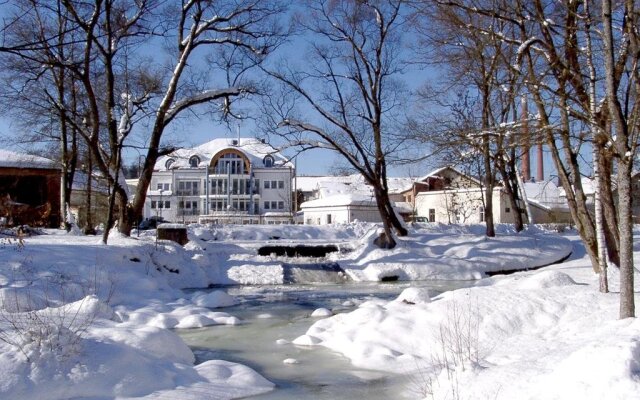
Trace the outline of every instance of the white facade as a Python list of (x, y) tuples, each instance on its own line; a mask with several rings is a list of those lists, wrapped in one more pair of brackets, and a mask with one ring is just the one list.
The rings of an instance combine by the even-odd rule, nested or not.
[[(462, 189), (421, 192), (416, 195), (415, 202), (415, 207), (417, 216), (426, 218), (429, 222), (452, 223), (480, 223), (485, 221), (484, 216), (484, 212), (483, 191), (479, 188), (474, 189)], [(503, 193), (499, 187), (493, 190), (493, 210), (494, 222), (499, 223), (513, 223), (514, 219), (513, 212), (507, 198)]]
[(339, 223), (348, 223), (354, 221), (381, 222), (381, 218), (375, 200), (370, 197), (355, 195), (335, 195), (302, 203), (301, 207), (303, 214), (303, 220), (305, 225), (323, 225)]
[(161, 216), (166, 220), (175, 222), (228, 223), (248, 224), (253, 223), (289, 223), (292, 219), (292, 190), (291, 183), (295, 172), (291, 163), (269, 145), (253, 138), (216, 139), (191, 149), (181, 149), (169, 155), (161, 157), (156, 164), (145, 204), (144, 217)]
[[(485, 214), (484, 189), (478, 180), (462, 173), (451, 167), (443, 167), (416, 181), (415, 208), (417, 217), (424, 217), (428, 222), (451, 223), (480, 223), (485, 222)], [(515, 212), (507, 195), (501, 187), (495, 187), (492, 194), (493, 218), (495, 223), (515, 223)], [(535, 223), (553, 222), (553, 217), (551, 209), (541, 202), (552, 194), (538, 191), (535, 198), (528, 200), (533, 217)], [(534, 187), (530, 185), (525, 188), (528, 196), (534, 192)], [(523, 215), (525, 222), (527, 215)], [(524, 209), (523, 204), (519, 208)]]

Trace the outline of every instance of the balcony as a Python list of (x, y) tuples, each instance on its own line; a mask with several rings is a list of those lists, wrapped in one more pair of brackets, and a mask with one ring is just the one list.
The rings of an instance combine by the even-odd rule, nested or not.
[(176, 196), (199, 196), (200, 194), (200, 190), (198, 189), (177, 189), (175, 193)]
[(200, 215), (200, 210), (198, 209), (178, 209), (176, 215), (180, 217), (181, 216), (196, 216)]

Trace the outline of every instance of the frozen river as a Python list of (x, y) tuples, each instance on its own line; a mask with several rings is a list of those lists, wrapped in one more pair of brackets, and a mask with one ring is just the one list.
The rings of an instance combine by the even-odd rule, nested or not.
[[(277, 343), (279, 339), (290, 341), (305, 333), (316, 319), (309, 316), (316, 309), (322, 307), (330, 309), (335, 313), (351, 311), (364, 301), (375, 299), (391, 300), (409, 286), (429, 287), (435, 295), (440, 292), (470, 285), (471, 282), (446, 282), (347, 283), (343, 284), (291, 285), (253, 287), (249, 286), (227, 288), (228, 293), (242, 299), (242, 304), (222, 310), (242, 319), (243, 324), (236, 326), (216, 326), (179, 332), (196, 354), (197, 362), (213, 359), (222, 359), (248, 365), (276, 384), (276, 390), (254, 398), (259, 399), (383, 399), (398, 398), (400, 393), (411, 394), (413, 386), (419, 386), (415, 378), (367, 370), (352, 366), (348, 359), (321, 346), (311, 348)], [(296, 359), (298, 364), (283, 364), (284, 359)]]

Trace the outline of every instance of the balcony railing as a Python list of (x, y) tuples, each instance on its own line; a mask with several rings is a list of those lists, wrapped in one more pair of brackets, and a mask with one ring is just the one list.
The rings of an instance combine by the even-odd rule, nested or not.
[(175, 195), (180, 196), (198, 196), (200, 195), (200, 191), (199, 189), (193, 190), (195, 189), (177, 189)]
[(198, 209), (178, 209), (177, 212), (177, 216), (196, 216), (200, 215), (200, 210)]

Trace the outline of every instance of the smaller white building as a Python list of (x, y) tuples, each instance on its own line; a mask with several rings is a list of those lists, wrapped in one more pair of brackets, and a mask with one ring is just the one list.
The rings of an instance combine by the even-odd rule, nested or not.
[(338, 223), (348, 223), (354, 221), (381, 222), (381, 218), (375, 200), (368, 196), (364, 196), (360, 194), (340, 194), (309, 201), (302, 203), (301, 208), (303, 215), (304, 224), (311, 225), (322, 225)]
[[(480, 181), (451, 167), (444, 167), (436, 170), (416, 181), (415, 190), (415, 203), (416, 215), (424, 218), (429, 222), (452, 223), (480, 223), (485, 222), (485, 190)], [(534, 222), (539, 223), (552, 222), (553, 217), (552, 210), (547, 202), (557, 200), (557, 193), (553, 189), (555, 185), (546, 186), (535, 184), (524, 184)], [(492, 197), (494, 223), (514, 223), (517, 210), (513, 210), (510, 200), (501, 186), (494, 187)], [(524, 213), (524, 202), (519, 206), (520, 212)], [(527, 216), (523, 215), (525, 222)], [(528, 199), (531, 194), (532, 199)]]
[[(355, 221), (376, 222), (382, 221), (372, 189), (359, 174), (344, 176), (335, 176), (311, 177), (301, 180), (300, 189), (307, 200), (300, 205), (303, 223), (309, 225), (322, 225), (340, 223), (347, 223)], [(396, 203), (392, 201), (399, 214), (406, 213), (411, 213), (411, 207), (403, 203)]]

